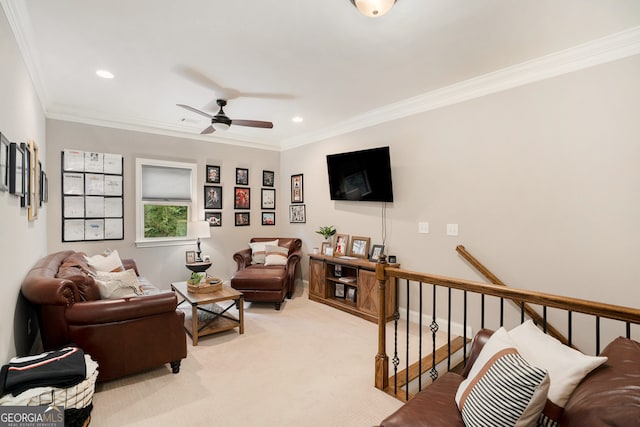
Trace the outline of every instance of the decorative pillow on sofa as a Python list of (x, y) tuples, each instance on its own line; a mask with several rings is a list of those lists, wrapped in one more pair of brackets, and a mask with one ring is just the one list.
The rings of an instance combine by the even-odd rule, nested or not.
[(562, 343), (553, 337), (546, 334), (535, 325), (533, 321), (529, 320), (509, 331), (509, 335), (516, 345), (519, 352), (527, 361), (548, 371), (551, 382), (548, 395), (548, 401), (540, 420), (546, 426), (557, 425), (565, 405), (576, 387), (585, 376), (594, 369), (607, 361), (607, 357), (598, 357), (588, 356)]
[(98, 272), (94, 279), (100, 290), (101, 297), (104, 299), (116, 299), (143, 295), (143, 293), (134, 270), (130, 269), (122, 272)]
[(265, 266), (276, 265), (286, 265), (287, 263), (289, 249), (287, 248), (277, 246), (267, 245), (265, 248), (266, 253), (265, 262)]
[(535, 426), (537, 420), (545, 405), (549, 384), (549, 376), (545, 370), (530, 365), (517, 351), (513, 342), (504, 328), (499, 328), (485, 344), (466, 379), (459, 386), (455, 398), (466, 427), (491, 427), (501, 425), (519, 427)]
[(252, 251), (252, 264), (264, 264), (266, 255), (266, 246), (269, 245), (274, 246), (278, 246), (279, 240), (278, 239), (271, 241), (254, 242), (248, 243)]
[(85, 256), (87, 263), (98, 272), (117, 272), (124, 271), (125, 269), (116, 249), (106, 255), (100, 254), (89, 257)]

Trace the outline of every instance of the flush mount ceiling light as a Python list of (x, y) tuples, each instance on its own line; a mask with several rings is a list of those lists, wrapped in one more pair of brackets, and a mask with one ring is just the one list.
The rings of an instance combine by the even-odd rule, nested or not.
[(115, 78), (114, 77), (114, 76), (111, 72), (101, 69), (103, 70), (98, 70), (96, 71), (96, 75), (102, 78), (109, 79)]
[(350, 0), (353, 5), (364, 15), (370, 17), (378, 17), (383, 15), (389, 11), (393, 6), (396, 2), (396, 0)]

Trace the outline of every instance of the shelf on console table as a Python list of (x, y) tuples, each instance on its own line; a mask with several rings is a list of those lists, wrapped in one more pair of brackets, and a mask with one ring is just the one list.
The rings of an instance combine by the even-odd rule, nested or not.
[[(360, 258), (352, 259), (315, 254), (311, 254), (309, 270), (309, 299), (325, 304), (373, 322), (377, 324), (379, 303), (378, 292), (378, 283), (375, 274), (376, 263)], [(385, 313), (387, 321), (392, 320), (396, 295), (396, 284), (395, 279), (389, 279), (386, 286), (386, 302)], [(345, 299), (336, 295), (336, 284), (344, 285)], [(355, 301), (348, 299), (349, 288), (354, 289), (350, 292), (355, 293)], [(356, 279), (349, 282), (340, 279), (346, 277), (351, 277)], [(336, 266), (343, 271), (336, 276)], [(388, 264), (394, 267), (399, 267), (399, 264)]]

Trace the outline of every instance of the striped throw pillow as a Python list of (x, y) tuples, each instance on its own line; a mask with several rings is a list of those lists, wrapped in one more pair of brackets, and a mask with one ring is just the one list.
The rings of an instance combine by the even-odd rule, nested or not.
[(456, 394), (456, 401), (461, 412), (466, 427), (525, 427), (534, 426), (545, 405), (549, 386), (549, 376), (545, 370), (532, 366), (519, 354), (505, 329), (500, 327), (485, 345), (473, 366), (466, 380), (461, 383)]
[(283, 247), (268, 245), (267, 244), (266, 248), (265, 266), (276, 265), (286, 265), (287, 261), (288, 253), (288, 249)]

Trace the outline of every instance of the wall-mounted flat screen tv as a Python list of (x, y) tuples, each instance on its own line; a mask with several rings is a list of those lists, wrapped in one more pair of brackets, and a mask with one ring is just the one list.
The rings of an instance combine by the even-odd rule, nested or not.
[(336, 154), (327, 155), (327, 162), (330, 192), (331, 200), (372, 201), (393, 202), (392, 180), (389, 147), (382, 147), (372, 149)]

